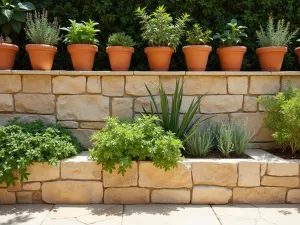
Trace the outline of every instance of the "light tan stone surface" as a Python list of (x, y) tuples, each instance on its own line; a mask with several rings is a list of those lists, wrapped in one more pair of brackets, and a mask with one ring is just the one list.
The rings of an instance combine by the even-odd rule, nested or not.
[(51, 76), (49, 75), (24, 75), (23, 78), (22, 83), (23, 81), (23, 92), (26, 93), (51, 93), (51, 88), (52, 90), (51, 83)]
[(124, 94), (124, 88), (125, 80), (123, 76), (105, 76), (103, 77), (102, 78), (102, 94), (108, 96), (123, 96)]
[(143, 187), (160, 188), (182, 188), (186, 187), (187, 188), (192, 187), (191, 169), (191, 165), (188, 163), (178, 163), (178, 167), (165, 172), (163, 169), (160, 169), (156, 167), (150, 162), (140, 162), (139, 169), (139, 186)]
[(182, 101), (181, 110), (180, 108), (180, 113), (187, 113), (188, 110), (190, 106), (194, 99), (194, 104), (198, 99), (198, 97), (196, 96), (183, 96)]
[[(157, 111), (156, 110), (152, 102), (150, 97), (140, 97), (135, 99), (134, 110), (136, 112), (144, 112), (143, 107), (147, 112), (151, 112), (151, 105), (152, 103), (153, 110)], [(158, 111), (161, 112), (161, 104), (160, 97), (158, 96), (154, 96), (154, 98), (158, 108)]]
[(30, 174), (28, 177), (28, 178), (27, 182), (40, 181), (45, 181), (58, 179), (60, 176), (60, 164), (57, 165), (59, 166), (52, 166), (46, 163), (34, 163), (34, 164), (29, 166), (27, 170)]
[(247, 94), (248, 90), (248, 77), (229, 77), (227, 78), (228, 86), (228, 93), (231, 94)]
[[(15, 185), (10, 185), (7, 189), (8, 191), (13, 192), (19, 191), (22, 190), (22, 185), (20, 181), (21, 180), (16, 180), (15, 183)], [(15, 176), (20, 177), (18, 175)]]
[(21, 83), (21, 76), (19, 75), (1, 75), (0, 78), (0, 93), (15, 93), (20, 91), (21, 89), (22, 84)]
[(232, 190), (225, 187), (209, 186), (194, 186), (192, 194), (192, 204), (227, 204), (231, 198), (232, 196)]
[(257, 111), (257, 107), (258, 103), (257, 101), (257, 97), (249, 96), (244, 96), (244, 101), (243, 110), (246, 112), (253, 112)]
[(68, 128), (78, 128), (78, 122), (76, 121), (59, 121), (58, 124), (59, 124), (63, 127)]
[(87, 92), (90, 93), (97, 94), (101, 93), (101, 81), (100, 76), (91, 76), (87, 78)]
[(57, 117), (59, 120), (63, 120), (98, 121), (103, 121), (106, 116), (109, 116), (109, 99), (108, 97), (93, 95), (76, 95), (78, 96), (73, 95), (67, 96), (69, 95), (63, 95), (58, 97), (57, 106)]
[(13, 99), (12, 95), (8, 94), (0, 94), (0, 112), (12, 112), (13, 110)]
[(275, 94), (279, 92), (280, 88), (280, 77), (278, 76), (251, 76), (250, 79), (250, 84), (249, 93), (252, 94)]
[(55, 96), (50, 94), (49, 95), (41, 94), (17, 94), (14, 96), (15, 100), (15, 109), (17, 112), (26, 113), (48, 114), (50, 114), (54, 113), (55, 103)]
[(157, 76), (126, 76), (126, 81), (125, 90), (128, 95), (137, 96), (147, 96), (149, 95), (145, 85), (147, 85), (153, 95), (157, 95), (159, 91), (158, 89), (159, 81), (159, 77)]
[(81, 204), (98, 203), (102, 203), (103, 193), (103, 189), (102, 182), (98, 181), (55, 181), (43, 183), (42, 188), (42, 196), (43, 200), (47, 203), (54, 203), (75, 204)]
[(274, 187), (255, 187), (253, 188), (234, 188), (233, 191), (233, 203), (284, 203), (285, 201), (286, 192), (286, 188)]
[(105, 122), (81, 122), (80, 124), (80, 128), (91, 129), (101, 129), (105, 127)]
[(208, 94), (225, 94), (227, 93), (226, 86), (226, 77), (210, 76), (185, 76), (184, 79), (183, 94), (186, 95)]
[(268, 165), (267, 174), (273, 176), (299, 176), (299, 163), (285, 162), (270, 162), (272, 163), (268, 163)]
[(160, 78), (160, 82), (161, 82), (165, 90), (166, 94), (174, 94), (176, 86), (176, 79), (180, 77), (172, 76), (161, 76)]
[(285, 90), (287, 87), (289, 83), (293, 85), (295, 87), (300, 88), (300, 77), (298, 76), (283, 76), (282, 79), (282, 89), (280, 90)]
[(193, 183), (196, 184), (208, 185), (229, 186), (236, 186), (238, 176), (237, 163), (231, 163), (205, 162), (194, 162), (193, 164), (192, 162), (192, 167)]
[(75, 136), (85, 149), (91, 148), (92, 146), (91, 142), (90, 141), (91, 136), (96, 132), (97, 132), (96, 130), (84, 129), (71, 129), (72, 134)]
[(162, 189), (156, 190), (154, 189), (151, 193), (151, 202), (154, 203), (162, 203), (167, 204), (165, 203), (180, 204), (186, 204), (190, 203), (191, 194), (189, 189)]
[(200, 109), (201, 113), (215, 113), (232, 112), (236, 112), (242, 109), (243, 105), (243, 96), (241, 95), (208, 95), (203, 98), (200, 105)]
[(128, 119), (132, 118), (133, 114), (133, 99), (131, 98), (114, 98), (112, 101), (112, 115), (113, 117), (117, 117), (123, 119)]
[(22, 185), (23, 190), (31, 190), (29, 191), (35, 190), (39, 190), (41, 187), (41, 183), (39, 182), (34, 182), (30, 183), (23, 183), (23, 187)]
[(261, 163), (261, 168), (260, 173), (261, 177), (265, 175), (267, 172), (267, 165), (269, 164), (265, 163)]
[(113, 170), (111, 174), (110, 172), (104, 170), (103, 173), (103, 183), (104, 187), (124, 187), (137, 186), (138, 176), (138, 167), (136, 162), (132, 162), (132, 168), (127, 169), (126, 174), (125, 172), (124, 177), (122, 174), (118, 174), (118, 166), (116, 166), (116, 170)]
[(107, 204), (142, 204), (149, 203), (150, 201), (150, 193), (149, 189), (144, 188), (132, 187), (128, 187), (126, 188), (109, 188), (105, 189), (104, 196), (104, 203)]
[(17, 202), (20, 203), (32, 203), (33, 201), (32, 196), (32, 192), (28, 191), (24, 191), (26, 192), (17, 192), (16, 194), (17, 198)]
[(16, 203), (16, 199), (15, 192), (9, 192), (5, 189), (4, 188), (0, 188), (0, 204), (12, 204)]
[(84, 76), (74, 76), (76, 77), (68, 76), (58, 76), (53, 78), (53, 93), (58, 94), (80, 94), (85, 93), (86, 85), (86, 77)]
[(245, 187), (251, 187), (260, 186), (260, 163), (258, 162), (240, 162), (239, 165), (238, 169), (239, 173), (238, 186)]
[(282, 187), (290, 187), (292, 188), (299, 187), (299, 178), (297, 177), (277, 177), (269, 176), (265, 176), (262, 178), (261, 185), (264, 186)]
[(287, 202), (292, 203), (300, 203), (300, 189), (290, 189), (292, 190), (288, 190), (287, 198)]

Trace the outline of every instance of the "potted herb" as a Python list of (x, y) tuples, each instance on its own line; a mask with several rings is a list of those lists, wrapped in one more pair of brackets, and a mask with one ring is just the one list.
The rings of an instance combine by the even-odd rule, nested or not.
[(212, 47), (206, 44), (212, 40), (211, 35), (211, 30), (209, 30), (203, 31), (199, 24), (194, 24), (192, 29), (188, 31), (187, 32), (187, 42), (191, 45), (185, 46), (183, 48), (183, 52), (185, 56), (187, 66), (188, 70), (193, 71), (205, 71), (208, 59), (208, 57), (212, 49)]
[(180, 43), (180, 40), (184, 33), (185, 24), (189, 19), (189, 15), (184, 13), (181, 17), (177, 18), (175, 23), (173, 24), (173, 20), (171, 16), (166, 12), (166, 8), (163, 6), (159, 6), (153, 13), (149, 15), (145, 12), (146, 8), (141, 8), (139, 7), (136, 11), (136, 15), (141, 19), (142, 29), (142, 38), (147, 41), (150, 47), (146, 47), (144, 51), (147, 56), (150, 70), (159, 71), (167, 71), (169, 68), (172, 54), (176, 51), (177, 47)]
[(215, 39), (219, 39), (221, 47), (217, 49), (217, 53), (219, 57), (222, 70), (236, 71), (240, 71), (244, 55), (246, 51), (247, 50), (245, 46), (238, 46), (241, 44), (242, 40), (243, 37), (247, 37), (247, 34), (243, 31), (248, 27), (242, 26), (238, 26), (237, 21), (238, 20), (233, 19), (225, 26), (227, 27), (225, 31), (221, 34), (217, 33), (213, 38)]
[(48, 14), (46, 10), (43, 10), (42, 13), (35, 12), (34, 14), (28, 14), (27, 19), (25, 31), (27, 37), (32, 44), (27, 44), (26, 49), (29, 54), (31, 65), (34, 70), (51, 70), (53, 65), (54, 57), (58, 49), (53, 45), (56, 45), (60, 39), (59, 34), (59, 26), (56, 18), (54, 18), (54, 22), (50, 23), (47, 18)]
[(115, 33), (109, 36), (108, 41), (108, 46), (106, 49), (107, 54), (108, 54), (111, 67), (112, 71), (128, 71), (130, 66), (131, 59), (134, 52), (134, 48), (133, 47), (135, 44), (132, 38), (123, 32), (119, 33)]
[(11, 70), (13, 67), (16, 55), (19, 49), (17, 45), (12, 44), (12, 41), (10, 37), (11, 32), (20, 33), (22, 25), (26, 20), (26, 12), (36, 10), (33, 4), (29, 2), (24, 2), (8, 0), (0, 0), (0, 26), (2, 35), (0, 37), (0, 70)]
[(75, 70), (83, 70), (85, 71), (92, 70), (94, 62), (95, 55), (98, 50), (98, 46), (97, 48), (98, 41), (95, 37), (97, 32), (101, 32), (93, 27), (99, 24), (91, 20), (88, 22), (77, 23), (76, 21), (70, 20), (71, 24), (71, 27), (60, 28), (68, 32), (65, 36), (64, 42), (68, 44), (68, 51), (71, 56), (73, 66)]
[(256, 32), (258, 39), (258, 43), (261, 47), (255, 50), (259, 58), (261, 69), (265, 71), (280, 71), (281, 69), (285, 53), (287, 52), (287, 46), (291, 41), (291, 39), (297, 34), (297, 30), (292, 33), (289, 32), (289, 23), (285, 24), (285, 20), (279, 20), (275, 28), (273, 17), (269, 17), (269, 22), (268, 20), (267, 26), (265, 30), (260, 25), (260, 30)]
[[(298, 57), (299, 65), (300, 63), (300, 47), (296, 47), (298, 48), (295, 48), (295, 52)], [(300, 42), (300, 39), (298, 39), (297, 42)]]

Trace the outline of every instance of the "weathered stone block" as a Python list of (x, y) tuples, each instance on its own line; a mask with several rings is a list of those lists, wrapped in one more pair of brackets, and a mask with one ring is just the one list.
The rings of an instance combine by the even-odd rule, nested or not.
[(186, 204), (190, 203), (190, 190), (186, 189), (161, 189), (159, 190), (153, 190), (151, 194), (151, 202), (154, 203), (162, 203), (167, 204), (165, 203), (172, 204)]
[(72, 129), (69, 131), (71, 131), (74, 136), (75, 136), (85, 149), (91, 148), (92, 146), (91, 142), (90, 141), (91, 136), (96, 132), (96, 130), (82, 129)]
[(287, 87), (289, 83), (293, 84), (291, 85), (298, 88), (300, 88), (300, 77), (298, 76), (283, 76), (282, 79), (282, 86), (281, 90), (286, 90)]
[(12, 112), (13, 110), (13, 99), (12, 95), (8, 94), (0, 94), (0, 112)]
[(239, 173), (238, 186), (245, 187), (251, 187), (260, 186), (260, 163), (258, 162), (240, 162), (239, 165)]
[(109, 99), (108, 97), (93, 95), (71, 95), (69, 96), (59, 96), (57, 103), (57, 118), (60, 120), (71, 120), (92, 121), (103, 121), (105, 117), (109, 116)]
[(107, 188), (104, 193), (104, 203), (107, 204), (145, 204), (150, 202), (150, 190), (145, 188), (131, 187), (127, 187), (129, 188)]
[(124, 87), (125, 83), (124, 78), (123, 76), (106, 76), (102, 77), (102, 94), (108, 96), (123, 96), (124, 94)]
[(87, 83), (87, 92), (89, 93), (98, 94), (96, 93), (101, 93), (101, 83), (100, 76), (90, 76), (89, 78), (88, 76)]
[(101, 203), (103, 198), (103, 187), (102, 182), (98, 181), (55, 181), (43, 183), (42, 188), (42, 199), (47, 203), (51, 203), (56, 204), (60, 203), (69, 204), (84, 204), (97, 203)]
[(59, 121), (58, 124), (59, 124), (63, 127), (68, 128), (78, 128), (78, 122), (74, 121)]
[(90, 129), (101, 129), (105, 127), (105, 122), (81, 122), (80, 125), (81, 128)]
[(178, 163), (178, 167), (173, 169), (168, 170), (170, 171), (165, 171), (156, 167), (150, 162), (140, 162), (139, 167), (139, 186), (143, 187), (160, 188), (182, 188), (186, 187), (187, 188), (192, 187), (191, 168), (190, 164), (188, 163)]
[(28, 176), (28, 180), (26, 180), (27, 182), (40, 181), (46, 181), (58, 179), (60, 176), (60, 166), (59, 164), (56, 166), (49, 165), (48, 163), (34, 163), (34, 164), (29, 166), (27, 170), (30, 175)]
[(227, 93), (226, 86), (227, 86), (226, 81), (226, 77), (210, 76), (185, 76), (184, 79), (183, 94), (185, 95), (189, 95), (210, 94), (225, 94)]
[[(22, 190), (22, 185), (20, 181), (21, 180), (16, 180), (15, 183), (15, 185), (11, 185), (6, 189), (10, 192), (14, 192)], [(18, 175), (15, 176), (20, 177)]]
[(228, 77), (228, 93), (231, 94), (247, 94), (248, 90), (248, 77)]
[(275, 94), (279, 92), (280, 88), (280, 77), (278, 76), (251, 76), (250, 79), (250, 86), (249, 93), (252, 94)]
[(288, 191), (287, 198), (287, 202), (292, 203), (300, 203), (300, 189), (292, 189)]
[(258, 102), (257, 101), (257, 97), (249, 96), (244, 96), (244, 103), (243, 110), (246, 112), (253, 112), (257, 111), (257, 106)]
[(139, 96), (145, 96), (149, 95), (149, 94), (145, 86), (146, 84), (154, 96), (157, 95), (159, 92), (158, 88), (159, 82), (159, 77), (157, 76), (126, 76), (126, 83), (125, 90), (128, 95)]
[(15, 93), (20, 91), (21, 89), (21, 76), (19, 75), (1, 75), (0, 78), (0, 93)]
[(173, 76), (161, 76), (160, 78), (160, 82), (161, 82), (165, 90), (166, 94), (174, 94), (174, 93), (176, 86), (176, 79), (179, 77)]
[(112, 101), (112, 115), (113, 117), (117, 117), (123, 119), (128, 119), (132, 118), (133, 114), (133, 99), (131, 98), (114, 98)]
[(15, 97), (15, 108), (17, 112), (26, 113), (48, 114), (50, 114), (54, 113), (55, 103), (55, 96), (50, 94), (49, 95), (39, 94), (16, 94)]
[(261, 168), (260, 173), (261, 177), (265, 175), (267, 172), (267, 163), (261, 163)]
[(187, 113), (188, 109), (189, 109), (190, 105), (193, 101), (194, 99), (194, 104), (198, 99), (198, 97), (196, 96), (183, 96), (182, 101), (181, 110), (180, 108), (180, 113)]
[(232, 112), (236, 112), (242, 109), (243, 105), (243, 96), (241, 95), (211, 95), (209, 96), (205, 96), (202, 100), (200, 105), (200, 109), (201, 113), (213, 113)]
[(238, 175), (237, 170), (237, 163), (231, 163), (215, 162), (209, 161), (211, 162), (196, 162), (192, 163), (192, 167), (193, 183), (196, 184), (210, 185), (227, 186), (236, 186), (237, 182)]
[(299, 176), (299, 165), (298, 163), (290, 162), (271, 162), (273, 163), (268, 163), (268, 165), (267, 174), (273, 176)]
[(28, 204), (33, 203), (32, 194), (32, 192), (28, 191), (24, 191), (26, 192), (17, 192), (16, 194), (17, 198), (17, 202), (23, 204)]
[(41, 183), (39, 182), (33, 182), (31, 183), (23, 183), (23, 185), (22, 189), (24, 190), (31, 191), (36, 190), (40, 190), (41, 186)]
[[(147, 112), (151, 112), (151, 105), (152, 103), (153, 110), (157, 111), (156, 110), (152, 102), (150, 97), (138, 97), (140, 98), (136, 98), (135, 102), (135, 106), (134, 108), (135, 112), (144, 112), (143, 107)], [(158, 108), (158, 112), (161, 113), (161, 101), (159, 96), (154, 96), (154, 98)], [(169, 104), (169, 108), (171, 108), (172, 103), (172, 99), (169, 95), (167, 98), (168, 98)]]
[(299, 187), (299, 178), (297, 177), (279, 177), (265, 176), (262, 178), (261, 185), (264, 186), (282, 187), (290, 187), (292, 188)]
[(51, 93), (51, 76), (49, 75), (24, 75), (23, 78), (23, 92), (26, 93)]
[(86, 78), (83, 76), (58, 76), (53, 78), (53, 93), (58, 94), (80, 94), (85, 93), (86, 85)]
[(193, 190), (192, 199), (192, 204), (227, 204), (231, 198), (232, 196), (232, 190), (224, 187), (210, 186), (194, 186)]
[(3, 189), (0, 188), (0, 204), (14, 204), (16, 203), (16, 199), (15, 192), (9, 192), (5, 189), (1, 188)]

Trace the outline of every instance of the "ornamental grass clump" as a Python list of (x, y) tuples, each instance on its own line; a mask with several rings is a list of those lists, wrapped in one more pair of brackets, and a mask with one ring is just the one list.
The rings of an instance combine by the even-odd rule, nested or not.
[(127, 35), (123, 32), (119, 32), (121, 33), (116, 33), (112, 34), (109, 36), (107, 45), (110, 46), (118, 46), (129, 47), (133, 47), (135, 44), (131, 36)]

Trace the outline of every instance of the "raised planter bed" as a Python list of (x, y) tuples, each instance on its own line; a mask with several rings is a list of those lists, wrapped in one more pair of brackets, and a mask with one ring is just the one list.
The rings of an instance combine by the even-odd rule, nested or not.
[(118, 175), (115, 171), (111, 174), (102, 170), (102, 166), (87, 159), (87, 151), (73, 158), (61, 161), (58, 166), (37, 163), (29, 168), (30, 175), (28, 180), (22, 184), (18, 183), (15, 187), (6, 188), (2, 185), (0, 189), (0, 204), (27, 203), (76, 203), (85, 204), (89, 203), (122, 204), (172, 203), (197, 204), (257, 203), (300, 203), (300, 192), (299, 181), (300, 175), (299, 168), (300, 160), (284, 160), (259, 149), (253, 149), (246, 152), (252, 159), (188, 159), (178, 164), (178, 168), (166, 172), (153, 166), (151, 162), (135, 162), (132, 167), (124, 176)]

